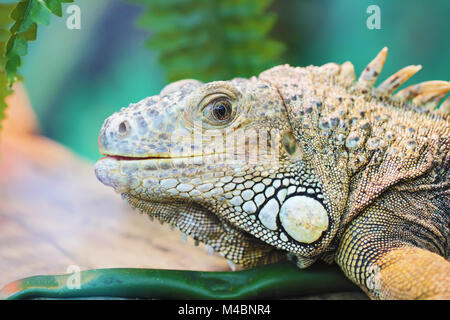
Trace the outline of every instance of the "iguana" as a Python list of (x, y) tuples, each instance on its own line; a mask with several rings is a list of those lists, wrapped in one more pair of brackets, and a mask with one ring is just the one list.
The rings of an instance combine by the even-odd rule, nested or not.
[(318, 259), (337, 263), (346, 275), (373, 299), (450, 299), (450, 218), (450, 157), (449, 122), (450, 98), (437, 107), (450, 89), (450, 81), (430, 81), (408, 87), (391, 96), (397, 89), (422, 67), (413, 65), (403, 68), (375, 88), (375, 83), (385, 62), (387, 51), (385, 47), (364, 70), (357, 81), (352, 63), (329, 63), (322, 66), (294, 67), (287, 65), (276, 66), (255, 77), (205, 83), (194, 80), (183, 80), (167, 85), (160, 93), (122, 109), (105, 120), (99, 136), (99, 149), (105, 157), (96, 162), (95, 171), (100, 182), (112, 187), (135, 208), (174, 227), (235, 263), (248, 267), (290, 259), (301, 268), (306, 268)]

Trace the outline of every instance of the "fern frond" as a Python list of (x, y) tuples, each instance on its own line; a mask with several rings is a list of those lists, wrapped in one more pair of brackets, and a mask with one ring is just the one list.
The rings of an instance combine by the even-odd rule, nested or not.
[[(62, 17), (62, 3), (70, 3), (74, 0), (22, 0), (16, 4), (0, 4), (0, 107), (0, 130), (1, 128), (1, 121), (5, 116), (6, 105), (5, 100), (6, 96), (12, 93), (11, 88), (13, 84), (19, 77), (17, 72), (22, 63), (22, 57), (26, 55), (28, 50), (28, 42), (36, 40), (37, 28), (38, 24), (48, 25), (52, 14)], [(12, 22), (14, 23), (8, 32), (8, 28)]]
[(22, 63), (21, 57), (27, 55), (28, 42), (36, 40), (37, 28), (38, 24), (45, 25), (49, 24), (51, 15), (52, 13), (58, 16), (62, 16), (62, 3), (70, 3), (74, 0), (21, 0), (10, 14), (15, 23), (10, 30), (11, 35), (6, 46), (6, 65), (5, 67), (9, 84), (11, 86), (17, 79), (17, 71)]
[(6, 61), (5, 50), (7, 39), (8, 41), (9, 33), (8, 29), (12, 21), (9, 16), (15, 4), (0, 4), (0, 130), (2, 127), (1, 122), (5, 117), (5, 111), (7, 106), (5, 100), (12, 92), (8, 85), (8, 81), (6, 73), (4, 66)]
[(144, 5), (144, 12), (138, 21), (138, 26), (153, 33), (147, 44), (159, 53), (160, 63), (166, 67), (168, 80), (173, 81), (185, 78), (194, 78), (205, 81), (209, 81), (237, 77), (249, 77), (258, 73), (269, 67), (279, 63), (279, 59), (284, 49), (283, 44), (269, 38), (268, 34), (276, 21), (276, 15), (266, 11), (273, 0), (129, 0)]

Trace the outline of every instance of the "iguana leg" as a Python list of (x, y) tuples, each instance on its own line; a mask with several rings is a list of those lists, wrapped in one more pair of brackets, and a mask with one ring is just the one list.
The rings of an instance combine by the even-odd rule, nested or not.
[[(349, 278), (363, 289), (372, 299), (450, 299), (450, 262), (440, 255), (419, 247), (419, 246), (426, 237), (415, 229), (418, 238), (414, 239), (414, 232), (411, 232), (405, 222), (397, 216), (393, 216), (383, 208), (374, 206), (353, 221), (343, 236), (336, 257), (337, 262)], [(410, 241), (405, 237), (406, 233), (410, 236)]]

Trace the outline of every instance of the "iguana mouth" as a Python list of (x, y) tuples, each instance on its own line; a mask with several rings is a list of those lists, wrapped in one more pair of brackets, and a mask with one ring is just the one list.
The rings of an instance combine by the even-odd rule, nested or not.
[(130, 156), (114, 155), (102, 153), (104, 156), (98, 160), (113, 159), (117, 161), (132, 161), (155, 160), (168, 160), (172, 159), (177, 160), (188, 159), (192, 160), (195, 159), (208, 158), (212, 156), (217, 158), (225, 153), (204, 154), (194, 155), (165, 155), (143, 156)]
[(120, 161), (130, 161), (143, 160), (162, 159), (169, 159), (174, 158), (176, 157), (164, 156), (156, 156), (138, 157), (123, 156), (115, 155), (104, 155), (106, 156), (100, 159), (111, 158)]

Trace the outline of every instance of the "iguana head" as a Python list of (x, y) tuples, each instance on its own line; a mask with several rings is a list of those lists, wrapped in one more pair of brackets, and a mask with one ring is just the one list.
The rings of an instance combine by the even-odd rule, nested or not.
[(312, 168), (304, 158), (293, 131), (285, 106), (285, 100), (270, 82), (253, 77), (249, 79), (236, 79), (229, 81), (218, 81), (205, 84), (195, 80), (183, 80), (168, 85), (158, 95), (147, 98), (112, 115), (104, 123), (99, 136), (100, 152), (107, 156), (97, 162), (95, 170), (100, 181), (116, 190), (134, 207), (149, 215), (167, 223), (218, 252), (231, 261), (248, 266), (277, 261), (286, 257), (286, 252), (296, 256), (306, 264), (323, 244), (331, 239), (330, 230), (331, 220), (321, 188), (321, 184)]

